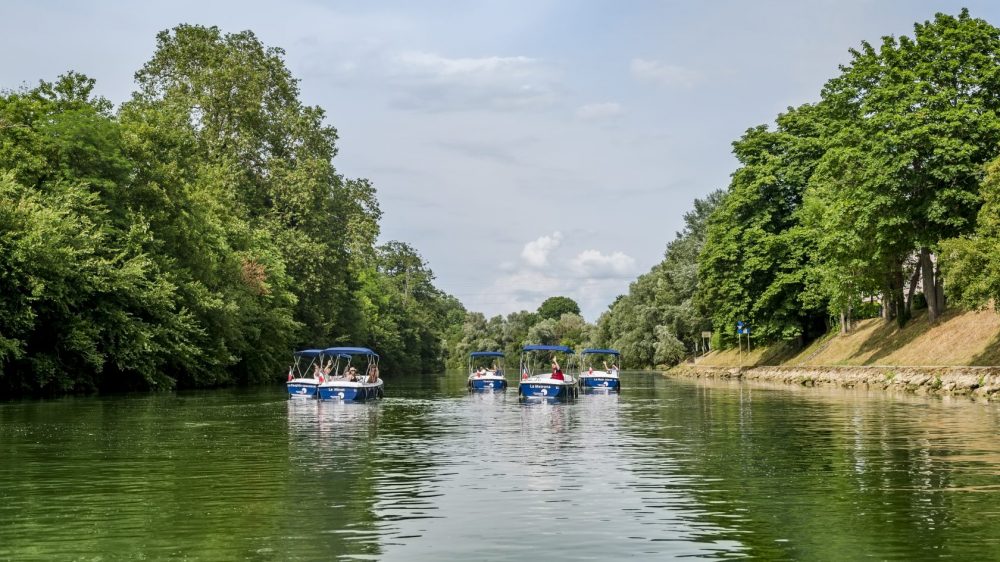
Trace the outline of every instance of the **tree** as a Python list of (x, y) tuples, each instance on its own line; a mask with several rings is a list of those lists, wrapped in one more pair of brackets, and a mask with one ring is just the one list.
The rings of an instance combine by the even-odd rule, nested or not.
[(399, 242), (376, 248), (381, 213), (373, 185), (365, 179), (345, 179), (333, 168), (337, 136), (321, 109), (300, 103), (297, 82), (285, 68), (282, 50), (263, 46), (251, 32), (223, 34), (216, 28), (184, 25), (159, 33), (154, 57), (135, 75), (140, 88), (116, 115), (110, 102), (92, 96), (94, 80), (73, 72), (31, 90), (0, 94), (0, 392), (213, 386), (275, 379), (293, 347), (378, 343), (387, 371), (439, 370), (448, 356), (441, 342), (457, 333), (466, 312), (458, 301), (433, 287), (433, 274), (414, 248)]
[[(824, 103), (851, 134), (851, 144), (863, 150), (870, 173), (854, 186), (852, 196), (864, 201), (883, 200), (876, 212), (882, 217), (873, 232), (880, 237), (880, 253), (888, 264), (890, 301), (902, 310), (903, 264), (910, 252), (917, 253), (924, 293), (927, 298), (929, 318), (933, 323), (944, 307), (943, 282), (934, 255), (941, 240), (971, 233), (980, 204), (978, 193), (983, 164), (997, 156), (1000, 143), (1000, 101), (995, 94), (1000, 88), (1000, 31), (983, 20), (972, 18), (964, 8), (958, 17), (938, 13), (932, 21), (915, 24), (913, 37), (885, 37), (878, 49), (865, 41), (860, 50), (852, 50), (852, 62), (842, 68), (841, 75), (827, 83), (823, 92)], [(861, 221), (853, 231), (863, 234), (873, 224)], [(849, 197), (837, 197), (837, 190), (832, 191), (835, 202), (845, 202)]]
[(562, 296), (548, 297), (538, 308), (537, 313), (541, 318), (546, 319), (558, 320), (562, 315), (568, 313), (580, 315), (580, 309), (577, 303), (571, 298)]
[(727, 195), (709, 218), (705, 242), (699, 261), (697, 302), (701, 310), (712, 318), (714, 327), (731, 342), (737, 321), (748, 321), (762, 340), (810, 339), (824, 332), (824, 306), (803, 299), (809, 278), (809, 258), (813, 241), (801, 227), (800, 209), (806, 185), (824, 149), (822, 138), (822, 121), (817, 118), (817, 107), (807, 105), (789, 110), (778, 117), (775, 132), (763, 126), (750, 129), (734, 145), (734, 151), (742, 166), (734, 173)]
[(188, 311), (178, 307), (173, 285), (146, 251), (152, 237), (147, 224), (121, 204), (120, 196), (127, 191), (130, 164), (123, 155), (121, 131), (106, 100), (91, 97), (94, 81), (73, 72), (31, 90), (0, 96), (0, 334), (0, 394), (30, 391), (55, 392), (78, 390), (167, 386), (172, 382), (161, 370), (170, 361), (191, 362), (199, 355), (193, 343), (200, 331)]
[(948, 290), (950, 296), (963, 305), (980, 309), (1000, 303), (1000, 157), (988, 165), (981, 192), (984, 203), (979, 212), (976, 231), (966, 236), (941, 242), (941, 254), (944, 272), (950, 279)]

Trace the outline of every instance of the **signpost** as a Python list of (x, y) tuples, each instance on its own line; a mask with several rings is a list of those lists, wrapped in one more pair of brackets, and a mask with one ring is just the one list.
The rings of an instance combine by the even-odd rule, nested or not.
[(745, 323), (742, 321), (738, 321), (736, 326), (737, 330), (739, 351), (739, 371), (742, 371), (742, 335)]
[(737, 321), (736, 330), (738, 336), (739, 356), (739, 367), (742, 371), (742, 336), (746, 334), (748, 344), (747, 353), (749, 354), (751, 350), (750, 331), (748, 324), (743, 321)]

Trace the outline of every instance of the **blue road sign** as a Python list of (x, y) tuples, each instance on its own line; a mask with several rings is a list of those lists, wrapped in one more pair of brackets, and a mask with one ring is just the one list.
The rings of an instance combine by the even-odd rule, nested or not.
[(744, 327), (745, 323), (742, 321), (738, 321), (737, 323), (737, 327), (738, 329), (742, 329)]

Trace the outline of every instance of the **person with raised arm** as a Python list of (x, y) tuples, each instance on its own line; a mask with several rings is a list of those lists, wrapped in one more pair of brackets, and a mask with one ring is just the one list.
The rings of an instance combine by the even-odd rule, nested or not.
[(552, 371), (551, 378), (557, 380), (565, 380), (564, 376), (557, 359), (553, 355), (552, 364)]

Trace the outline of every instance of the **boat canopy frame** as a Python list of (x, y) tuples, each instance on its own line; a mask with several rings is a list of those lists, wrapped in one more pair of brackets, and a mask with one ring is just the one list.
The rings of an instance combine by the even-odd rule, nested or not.
[[(294, 362), (293, 367), (297, 378), (311, 378), (310, 370), (316, 362), (323, 354), (323, 350), (317, 349), (306, 349), (293, 352), (293, 356)], [(304, 361), (308, 358), (308, 362)]]
[[(470, 375), (474, 372), (472, 367), (474, 358), (488, 357), (499, 358), (499, 360), (494, 362), (495, 367), (492, 372), (502, 377), (505, 370), (505, 355), (503, 352), (493, 351), (476, 351), (470, 353), (468, 359), (468, 371)], [(487, 368), (487, 372), (491, 369)]]
[[(378, 354), (369, 348), (357, 347), (331, 347), (322, 350), (321, 357), (326, 357), (333, 361), (330, 372), (327, 376), (332, 377), (344, 377), (351, 366), (354, 356), (360, 356), (366, 359), (365, 369), (359, 376), (366, 376), (373, 365), (378, 369), (380, 358)], [(342, 365), (341, 359), (345, 360)]]
[[(571, 347), (562, 345), (551, 345), (530, 344), (523, 346), (520, 358), (520, 370), (523, 378), (526, 373), (528, 377), (536, 375), (531, 359), (532, 352), (546, 351), (551, 352), (553, 356), (557, 353), (561, 353), (566, 354), (567, 360), (565, 364), (560, 366), (562, 372), (567, 373), (572, 372), (571, 369), (575, 367), (576, 359), (576, 353)], [(539, 372), (541, 372), (541, 364), (539, 364)]]
[(620, 370), (620, 362), (621, 352), (617, 350), (608, 348), (586, 348), (580, 352), (580, 367), (582, 371), (586, 370), (592, 366), (594, 357), (600, 355), (611, 355), (618, 359), (617, 370)]

